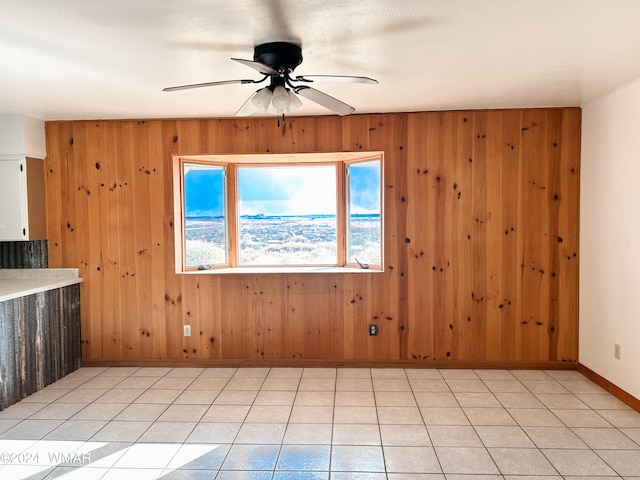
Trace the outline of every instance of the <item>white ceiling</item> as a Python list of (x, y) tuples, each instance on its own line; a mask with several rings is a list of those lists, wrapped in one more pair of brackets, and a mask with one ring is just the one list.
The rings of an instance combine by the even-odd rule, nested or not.
[[(325, 83), (313, 86), (356, 107), (356, 113), (452, 109), (580, 105), (640, 76), (640, 0), (102, 0), (3, 0), (0, 22), (0, 113), (21, 113), (44, 119), (164, 118), (169, 117), (230, 117), (257, 87), (250, 85), (234, 85), (165, 93), (161, 88), (175, 85), (241, 78), (261, 78), (257, 72), (228, 59), (234, 57), (253, 59), (253, 45), (270, 41), (291, 41), (302, 44), (304, 61), (295, 74), (365, 75), (379, 79), (379, 85)], [(297, 116), (329, 113), (305, 98)]]

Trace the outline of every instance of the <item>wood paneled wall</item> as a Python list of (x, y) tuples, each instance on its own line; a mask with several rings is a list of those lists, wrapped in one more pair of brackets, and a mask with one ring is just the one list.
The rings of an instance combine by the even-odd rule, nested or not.
[[(225, 361), (304, 363), (408, 362), (423, 365), (573, 365), (578, 359), (578, 239), (581, 110), (575, 108), (354, 115), (349, 117), (288, 118), (283, 128), (277, 128), (275, 119), (215, 119), (131, 121), (47, 121), (47, 212), (50, 267), (79, 267), (84, 281), (81, 288), (83, 357), (88, 363), (101, 361), (214, 364)], [(381, 274), (301, 274), (175, 275), (174, 266), (171, 154), (352, 151), (385, 150), (385, 272)], [(378, 337), (367, 336), (369, 322), (380, 324)], [(193, 337), (182, 337), (182, 324), (191, 324)]]

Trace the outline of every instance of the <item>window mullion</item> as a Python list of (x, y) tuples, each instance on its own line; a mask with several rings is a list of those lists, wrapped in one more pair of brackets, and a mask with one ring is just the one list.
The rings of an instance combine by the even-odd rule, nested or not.
[(228, 259), (230, 267), (238, 267), (238, 233), (237, 204), (238, 200), (237, 193), (237, 164), (227, 164), (226, 187), (227, 222), (227, 245)]
[(344, 162), (340, 162), (336, 164), (336, 186), (337, 190), (336, 194), (337, 202), (336, 216), (337, 226), (337, 238), (338, 266), (344, 266), (346, 262), (346, 224), (347, 214), (346, 216), (347, 202), (346, 187), (349, 183), (345, 181), (347, 169)]

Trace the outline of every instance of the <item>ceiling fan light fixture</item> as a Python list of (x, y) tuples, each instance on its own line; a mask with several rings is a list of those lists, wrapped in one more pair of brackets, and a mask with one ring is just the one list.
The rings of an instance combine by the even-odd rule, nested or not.
[(273, 91), (272, 100), (272, 104), (275, 109), (280, 110), (286, 110), (290, 106), (291, 102), (290, 94), (285, 87), (281, 86), (276, 86)]
[(287, 109), (287, 112), (290, 113), (296, 110), (303, 105), (302, 101), (299, 98), (294, 92), (290, 91), (289, 92), (290, 104)]
[(251, 100), (254, 105), (259, 109), (263, 111), (267, 111), (269, 106), (270, 106), (273, 94), (269, 87), (264, 87), (256, 92), (256, 93)]
[(265, 111), (266, 113), (274, 115), (280, 116), (284, 113), (282, 112), (284, 111), (276, 109), (273, 105), (273, 103), (270, 103)]

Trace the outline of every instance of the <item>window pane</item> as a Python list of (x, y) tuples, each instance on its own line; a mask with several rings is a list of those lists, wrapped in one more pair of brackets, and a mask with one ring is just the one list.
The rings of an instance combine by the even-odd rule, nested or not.
[(336, 165), (318, 166), (238, 167), (239, 261), (239, 265), (337, 265), (336, 178)]
[(348, 164), (348, 207), (347, 230), (348, 234), (347, 249), (347, 259), (349, 263), (356, 263), (381, 265), (381, 209), (380, 160)]
[(192, 267), (227, 263), (227, 231), (225, 215), (225, 167), (217, 165), (184, 164), (184, 200), (185, 222), (185, 247), (186, 265)]

